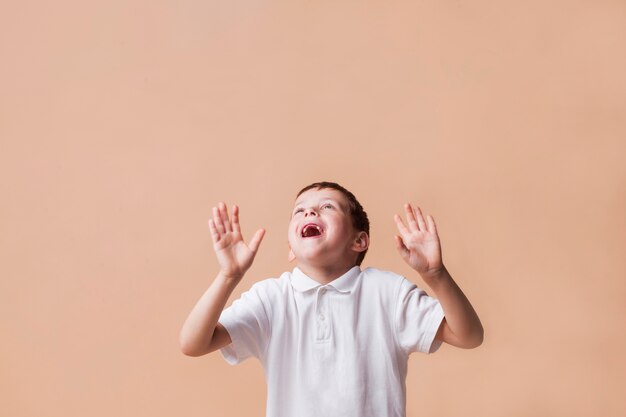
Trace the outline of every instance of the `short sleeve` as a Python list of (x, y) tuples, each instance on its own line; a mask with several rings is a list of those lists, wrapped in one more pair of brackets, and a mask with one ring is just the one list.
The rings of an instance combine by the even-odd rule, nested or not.
[(403, 277), (397, 294), (395, 320), (397, 340), (403, 351), (407, 354), (414, 352), (435, 353), (443, 343), (439, 340), (435, 340), (435, 336), (444, 317), (444, 312), (439, 301), (435, 298), (428, 296), (426, 292)]
[(261, 282), (257, 282), (247, 291), (241, 294), (240, 298), (234, 301), (231, 306), (223, 310), (218, 320), (228, 332), (232, 341), (230, 344), (220, 349), (225, 360), (231, 365), (235, 365), (252, 356), (261, 359), (264, 354), (268, 341), (270, 332), (270, 321), (268, 311), (269, 306), (267, 298), (262, 288)]

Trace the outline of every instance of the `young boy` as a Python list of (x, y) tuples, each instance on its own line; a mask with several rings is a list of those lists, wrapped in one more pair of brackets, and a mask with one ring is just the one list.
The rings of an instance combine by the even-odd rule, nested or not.
[(483, 342), (483, 329), (476, 312), (443, 265), (439, 240), (433, 218), (429, 215), (425, 221), (419, 208), (405, 203), (407, 225), (398, 214), (393, 216), (400, 234), (395, 236), (396, 246), (402, 258), (418, 273), (439, 299), (433, 298), (399, 274), (370, 267), (361, 270), (360, 266), (369, 245), (369, 221), (361, 205), (350, 191), (331, 181), (310, 184), (298, 193), (288, 229), (289, 261), (296, 260), (297, 266), (277, 277), (259, 281), (224, 310), (225, 303), (252, 263), (265, 232), (260, 228), (246, 246), (240, 231), (238, 206), (233, 204), (231, 221), (224, 203), (214, 208), (209, 225), (215, 252), (221, 269), (213, 282), (197, 303), (184, 324), (180, 336), (181, 351), (188, 356), (200, 356), (219, 349), (227, 362), (234, 365), (251, 356), (258, 358), (263, 364), (267, 388), (267, 417), (404, 417), (406, 404), (406, 379), (408, 355), (413, 352), (434, 353), (444, 342), (462, 348), (475, 348)]

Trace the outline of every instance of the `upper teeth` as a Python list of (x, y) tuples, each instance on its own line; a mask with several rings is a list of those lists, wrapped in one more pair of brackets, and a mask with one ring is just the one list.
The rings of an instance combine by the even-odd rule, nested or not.
[(318, 226), (314, 224), (309, 224), (305, 226), (302, 232), (302, 234), (303, 236), (310, 227), (315, 227), (321, 234), (321, 228)]

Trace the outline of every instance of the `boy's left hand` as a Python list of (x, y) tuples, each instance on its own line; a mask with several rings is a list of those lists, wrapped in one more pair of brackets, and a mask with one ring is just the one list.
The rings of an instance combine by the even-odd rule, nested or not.
[(395, 235), (396, 246), (403, 259), (424, 278), (428, 278), (437, 275), (443, 268), (442, 257), (440, 243), (434, 220), (429, 214), (427, 217), (428, 221), (426, 223), (419, 207), (413, 208), (409, 203), (405, 203), (405, 210), (408, 222), (408, 228), (404, 223), (401, 217), (395, 213), (394, 218), (401, 236)]

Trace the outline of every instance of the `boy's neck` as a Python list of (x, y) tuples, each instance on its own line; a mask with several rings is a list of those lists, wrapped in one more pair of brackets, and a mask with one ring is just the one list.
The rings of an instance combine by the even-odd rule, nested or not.
[(299, 264), (297, 265), (300, 270), (309, 277), (323, 285), (327, 284), (338, 278), (355, 266), (354, 264), (350, 263), (351, 264), (319, 266), (306, 264)]

